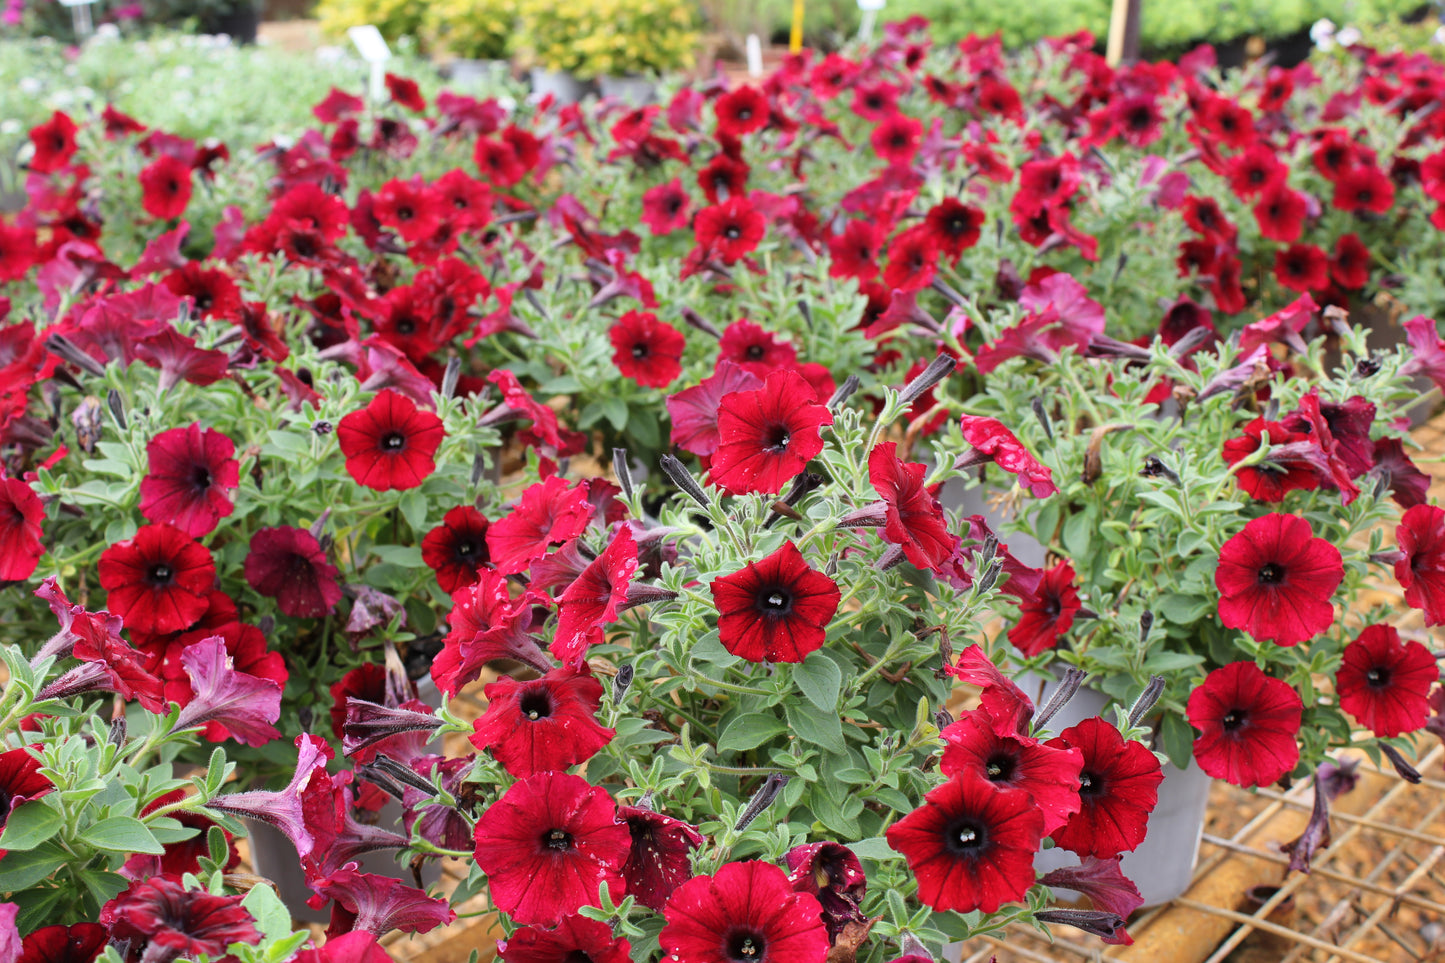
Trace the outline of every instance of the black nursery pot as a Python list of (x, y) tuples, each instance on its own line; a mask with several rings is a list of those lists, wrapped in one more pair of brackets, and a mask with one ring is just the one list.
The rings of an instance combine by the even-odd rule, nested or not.
[(245, 2), (228, 12), (211, 14), (201, 19), (200, 25), (202, 32), (209, 34), (227, 34), (238, 44), (252, 44), (256, 42), (260, 20), (260, 9), (255, 3)]

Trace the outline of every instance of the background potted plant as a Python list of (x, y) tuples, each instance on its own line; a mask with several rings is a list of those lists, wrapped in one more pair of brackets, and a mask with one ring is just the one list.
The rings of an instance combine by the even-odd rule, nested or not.
[(469, 83), (492, 78), (497, 72), (505, 72), (509, 39), (515, 24), (515, 9), (511, 0), (444, 0), (428, 5), (422, 31), (429, 49), (449, 55), (453, 58), (447, 66), (452, 82)]

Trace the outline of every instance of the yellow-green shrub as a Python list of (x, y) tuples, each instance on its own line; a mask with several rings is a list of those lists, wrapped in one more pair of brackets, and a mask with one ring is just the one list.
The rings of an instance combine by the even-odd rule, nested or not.
[(393, 43), (403, 36), (416, 36), (420, 33), (429, 4), (426, 0), (321, 0), (315, 11), (324, 34), (335, 37), (343, 35), (348, 28), (366, 24), (374, 24), (389, 43)]
[(512, 50), (525, 62), (551, 70), (567, 71), (585, 79), (605, 75), (618, 76), (680, 69), (692, 65), (698, 39), (696, 8), (692, 0), (522, 0), (517, 0), (517, 29), (512, 39)]
[(457, 57), (476, 59), (504, 59), (507, 55), (508, 42), (516, 21), (516, 4), (511, 0), (433, 0), (428, 6), (422, 28), (424, 40), (430, 49), (443, 50)]

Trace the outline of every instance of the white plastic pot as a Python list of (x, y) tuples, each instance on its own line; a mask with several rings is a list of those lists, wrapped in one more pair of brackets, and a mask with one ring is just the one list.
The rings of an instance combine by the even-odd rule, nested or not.
[(647, 77), (633, 76), (614, 77), (604, 75), (597, 80), (601, 97), (614, 99), (632, 106), (643, 106), (655, 101), (657, 96), (657, 86)]
[(585, 88), (582, 82), (569, 73), (561, 71), (551, 71), (538, 68), (531, 68), (530, 76), (533, 95), (539, 99), (550, 93), (557, 103), (565, 105), (580, 102), (585, 92)]

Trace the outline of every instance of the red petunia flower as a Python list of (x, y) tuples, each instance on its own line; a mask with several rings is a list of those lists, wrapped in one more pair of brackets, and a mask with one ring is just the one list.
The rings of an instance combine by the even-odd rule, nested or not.
[(147, 446), (149, 473), (140, 486), (140, 512), (149, 521), (171, 524), (189, 536), (198, 538), (214, 530), (222, 517), (229, 515), (233, 507), (229, 495), (239, 484), (239, 465), (234, 458), (235, 444), (225, 434), (193, 424), (188, 427), (169, 430), (156, 435)]
[(134, 346), (135, 357), (161, 372), (157, 380), (159, 390), (164, 394), (182, 380), (201, 386), (209, 385), (225, 377), (230, 360), (225, 353), (217, 350), (200, 348), (195, 339), (181, 334), (172, 327), (168, 326), (141, 338)]
[(34, 148), (34, 153), (28, 165), (30, 170), (42, 174), (50, 174), (64, 168), (78, 149), (75, 137), (77, 126), (67, 114), (56, 110), (49, 120), (31, 129), (29, 136)]
[(1394, 203), (1395, 187), (1389, 176), (1372, 163), (1356, 164), (1335, 180), (1335, 190), (1331, 205), (1340, 210), (1354, 212), (1366, 211), (1377, 214), (1387, 213)]
[(901, 547), (908, 560), (919, 569), (938, 569), (952, 554), (958, 539), (949, 529), (940, 504), (924, 485), (926, 466), (901, 460), (896, 453), (897, 443), (887, 442), (876, 446), (868, 457), (869, 479), (886, 506), (886, 521), (883, 531), (886, 540)]
[(333, 609), (342, 596), (337, 570), (328, 560), (318, 540), (308, 530), (287, 526), (260, 529), (252, 536), (244, 565), (245, 580), (260, 594), (275, 598), (280, 612), (294, 617), (315, 618), (323, 616)]
[[(1034, 706), (1025, 693), (999, 670), (980, 646), (975, 643), (964, 649), (953, 666), (945, 666), (945, 671), (959, 680), (981, 689), (980, 705), (989, 715), (997, 729), (1004, 732), (1026, 732), (1028, 723), (1033, 714)], [(1007, 547), (1000, 545), (1000, 553), (1005, 552)]]
[(190, 297), (202, 317), (234, 319), (239, 315), (242, 305), (242, 295), (234, 280), (223, 270), (203, 267), (197, 262), (188, 262), (178, 269), (170, 272), (163, 278), (166, 287), (179, 297)]
[(492, 523), (488, 528), (486, 538), (493, 565), (502, 575), (524, 571), (533, 560), (544, 556), (551, 548), (581, 535), (591, 521), (594, 511), (587, 499), (586, 485), (570, 486), (564, 478), (554, 475), (527, 488), (511, 512)]
[(108, 594), (107, 608), (122, 618), (126, 627), (139, 632), (164, 633), (181, 631), (197, 620), (207, 609), (207, 596), (215, 582), (215, 564), (205, 547), (168, 524), (142, 526), (132, 539), (112, 545), (102, 553), (98, 566), (99, 581)]
[(445, 434), (441, 420), (432, 412), (423, 410), (402, 394), (388, 388), (378, 393), (365, 409), (349, 413), (337, 424), (337, 437), (346, 460), (346, 470), (357, 483), (379, 491), (412, 489), (420, 486), (436, 467), (433, 457)]
[(1016, 789), (999, 789), (975, 772), (964, 772), (926, 794), (924, 804), (886, 830), (889, 846), (903, 855), (918, 881), (918, 899), (936, 910), (995, 912), (1004, 902), (1021, 901), (1036, 879), (1032, 863), (1042, 841), (1044, 816), (1027, 792)]
[(0, 222), (0, 281), (14, 281), (25, 276), (38, 260), (40, 253), (37, 247), (35, 230), (16, 225), (10, 225)]
[(1361, 288), (1368, 282), (1372, 258), (1370, 252), (1358, 235), (1352, 232), (1342, 235), (1337, 239), (1334, 256), (1330, 261), (1330, 277), (1339, 285), (1347, 290), (1355, 290)]
[[(1222, 447), (1223, 461), (1232, 466), (1244, 460), (1266, 443), (1272, 446), (1270, 454), (1262, 461), (1239, 469), (1234, 475), (1239, 488), (1257, 500), (1278, 504), (1289, 491), (1318, 489), (1320, 482), (1319, 463), (1324, 459), (1311, 435), (1293, 431), (1278, 422), (1268, 422), (1263, 417), (1255, 419), (1244, 427), (1242, 437), (1227, 439)], [(1318, 457), (1310, 457), (1313, 450)]]
[(1190, 195), (1183, 198), (1182, 213), (1186, 224), (1212, 244), (1232, 244), (1237, 236), (1237, 227), (1227, 219), (1216, 198)]
[(1327, 629), (1335, 617), (1331, 597), (1342, 580), (1344, 571), (1340, 551), (1328, 542), (1314, 536), (1308, 521), (1297, 516), (1275, 513), (1254, 519), (1222, 546), (1215, 575), (1215, 584), (1221, 595), (1218, 607), (1221, 621), (1227, 628), (1242, 629), (1257, 639), (1274, 641), (1277, 645), (1291, 646), (1314, 637)]
[(745, 197), (747, 180), (751, 172), (751, 168), (747, 163), (724, 154), (719, 154), (698, 172), (697, 181), (709, 203), (718, 204), (731, 197)]
[(923, 134), (923, 122), (896, 112), (879, 123), (870, 134), (870, 142), (878, 156), (889, 164), (906, 165), (911, 164), (921, 145)]
[(1308, 205), (1303, 195), (1290, 189), (1281, 181), (1266, 189), (1259, 197), (1253, 209), (1262, 236), (1286, 244), (1294, 242), (1299, 238), (1308, 209)]
[(618, 937), (606, 923), (581, 916), (566, 916), (554, 929), (548, 930), (533, 926), (519, 928), (504, 940), (498, 941), (498, 957), (505, 963), (562, 963), (585, 960), (591, 963), (630, 963), (630, 943), (624, 938)]
[(717, 98), (715, 109), (718, 135), (736, 138), (761, 129), (767, 124), (770, 114), (770, 107), (766, 95), (754, 85), (743, 85)]
[(1235, 194), (1244, 198), (1254, 197), (1275, 184), (1284, 182), (1288, 175), (1288, 169), (1278, 158), (1273, 147), (1261, 142), (1254, 142), (1227, 164), (1225, 173)]
[(1394, 565), (1395, 576), (1404, 591), (1406, 603), (1412, 607), (1423, 610), (1426, 626), (1445, 624), (1445, 511), (1437, 506), (1423, 504), (1408, 508), (1396, 530), (1398, 548), (1403, 555)]
[(860, 903), (866, 893), (867, 880), (859, 858), (847, 847), (835, 842), (823, 842), (794, 846), (783, 857), (789, 872), (788, 878), (796, 892), (808, 893), (816, 897), (822, 907), (822, 916), (830, 942), (835, 943), (849, 924), (866, 924), (867, 918), (860, 909)]
[(279, 718), (282, 686), (274, 681), (237, 670), (222, 637), (211, 636), (184, 649), (181, 660), (189, 679), (191, 691), (173, 727), (177, 730), (215, 723), (223, 727), (231, 737), (248, 746), (261, 746), (281, 735), (273, 724)]
[(356, 862), (348, 862), (319, 878), (308, 876), (308, 883), (316, 893), (313, 904), (325, 905), (323, 900), (334, 900), (328, 939), (350, 932), (363, 931), (378, 937), (394, 930), (410, 933), (424, 933), (453, 922), (456, 917), (447, 899), (428, 897), (424, 891), (404, 884), (394, 877), (360, 872)]
[(1049, 834), (1061, 828), (1079, 808), (1080, 769), (1083, 759), (1081, 752), (1069, 748), (1044, 745), (1038, 740), (1003, 728), (983, 709), (975, 709), (944, 728), (940, 734), (946, 744), (939, 765), (941, 774), (951, 777), (967, 772), (976, 773), (1001, 789), (1018, 789), (1027, 792), (1044, 816), (1043, 833)]
[(1329, 256), (1315, 244), (1295, 243), (1276, 252), (1274, 270), (1276, 279), (1282, 286), (1299, 292), (1320, 291), (1329, 286)]
[(883, 282), (890, 289), (909, 292), (921, 290), (929, 286), (935, 277), (940, 251), (939, 245), (926, 225), (919, 225), (900, 232), (891, 241), (887, 250), (887, 263), (884, 269)]
[(758, 378), (763, 379), (779, 368), (794, 367), (797, 360), (797, 350), (790, 342), (780, 339), (773, 333), (746, 319), (740, 319), (729, 324), (719, 340), (719, 368), (724, 361), (736, 364)]
[(647, 225), (654, 235), (664, 235), (686, 227), (689, 220), (691, 204), (690, 199), (679, 178), (675, 177), (672, 181), (652, 187), (642, 195), (643, 210), (640, 220)]
[(678, 392), (665, 399), (672, 425), (670, 437), (672, 444), (692, 453), (705, 456), (712, 455), (718, 447), (718, 412), (722, 399), (733, 392), (756, 390), (762, 386), (763, 381), (733, 362), (723, 360), (718, 363), (715, 374), (693, 387)]
[(562, 771), (589, 759), (612, 739), (616, 731), (602, 726), (596, 720), (603, 688), (585, 667), (552, 669), (541, 677), (523, 682), (504, 676), (486, 686), (484, 692), (488, 704), (485, 713), (475, 721), (471, 742), (480, 751), (489, 750), (512, 776), (522, 778), (546, 771)]
[(1407, 509), (1426, 504), (1431, 480), (1429, 475), (1419, 470), (1405, 452), (1401, 441), (1397, 438), (1382, 438), (1374, 441), (1372, 473), (1387, 487), (1396, 503)]
[(28, 579), (34, 572), (45, 549), (41, 541), (44, 506), (30, 486), (20, 479), (0, 477), (0, 582)]
[[(0, 753), (0, 830), (4, 827), (10, 813), (22, 803), (45, 795), (55, 789), (49, 778), (40, 773), (41, 763), (27, 748), (21, 747)], [(4, 854), (5, 850), (0, 850), (0, 857)]]
[(655, 910), (662, 910), (667, 900), (678, 887), (692, 877), (691, 853), (706, 842), (703, 836), (694, 826), (643, 806), (619, 806), (618, 818), (627, 825), (631, 835), (631, 848), (622, 872), (627, 884), (627, 892), (643, 905)]
[(725, 864), (712, 876), (696, 876), (677, 888), (663, 910), (665, 923), (659, 937), (664, 957), (694, 963), (819, 963), (828, 953), (829, 942), (818, 901), (812, 894), (795, 892), (783, 870), (769, 863), (752, 861)]
[(241, 905), (242, 897), (214, 895), (202, 890), (187, 890), (178, 877), (162, 875), (135, 882), (103, 907), (99, 923), (109, 927), (111, 938), (144, 949), (144, 963), (167, 963), (179, 959), (193, 959), (202, 954), (220, 958), (231, 943), (260, 944), (262, 937), (250, 913)]
[(1336, 689), (1341, 707), (1379, 737), (1392, 737), (1420, 730), (1429, 716), (1429, 693), (1440, 677), (1439, 667), (1428, 649), (1414, 640), (1402, 641), (1393, 625), (1369, 625), (1345, 648), (1336, 679)]
[(621, 373), (644, 387), (663, 388), (675, 381), (681, 374), (681, 357), (686, 344), (685, 336), (673, 326), (660, 322), (654, 313), (634, 310), (626, 313), (609, 329), (609, 337), (614, 348), (613, 361)]
[(630, 834), (626, 825), (617, 822), (617, 809), (606, 791), (574, 775), (546, 771), (518, 781), (480, 815), (475, 828), (475, 857), (477, 865), (487, 874), (493, 905), (521, 923), (554, 924), (583, 906), (596, 904), (603, 881), (614, 899), (625, 894), (625, 883), (620, 873), (629, 853)]
[(874, 221), (859, 218), (849, 220), (841, 233), (831, 236), (827, 240), (831, 260), (829, 275), (836, 278), (854, 278), (860, 281), (869, 281), (876, 277), (887, 232), (886, 228)]
[(946, 198), (928, 211), (924, 224), (930, 236), (942, 255), (952, 260), (959, 258), (963, 252), (977, 244), (985, 218), (984, 212), (975, 206), (967, 205), (955, 198)]
[(637, 545), (628, 526), (618, 527), (606, 549), (584, 569), (559, 597), (559, 616), (557, 629), (549, 650), (562, 664), (571, 664), (581, 661), (588, 647), (603, 640), (603, 625), (614, 622), (627, 598), (628, 588), (638, 568)]
[(443, 524), (432, 529), (424, 536), (421, 547), (423, 560), (435, 573), (440, 587), (450, 595), (477, 581), (479, 569), (489, 562), (490, 555), (486, 539), (489, 523), (474, 507), (464, 505), (448, 510), (443, 519)]
[(710, 586), (719, 614), (718, 626), (721, 644), (732, 654), (755, 662), (762, 661), (799, 663), (824, 643), (826, 630), (842, 598), (835, 581), (812, 568), (790, 540), (771, 555), (732, 574), (714, 580)]
[(823, 449), (820, 426), (833, 424), (830, 409), (815, 402), (814, 390), (797, 372), (785, 369), (770, 374), (760, 390), (732, 392), (721, 400), (718, 413), (719, 444), (713, 456), (710, 472), (713, 482), (730, 494), (761, 493), (775, 494), (804, 469), (808, 461)]
[(765, 218), (745, 198), (732, 197), (721, 203), (700, 210), (695, 218), (694, 227), (698, 248), (706, 255), (715, 255), (728, 265), (733, 264), (756, 249), (764, 237), (766, 226)]
[(432, 666), (432, 677), (442, 691), (455, 695), (464, 684), (476, 679), (487, 662), (505, 659), (520, 662), (540, 672), (548, 672), (554, 665), (528, 634), (532, 622), (534, 605), (548, 603), (547, 596), (530, 590), (514, 600), (510, 595), (506, 578), (491, 569), (482, 568), (477, 582), (464, 587), (453, 595), (451, 612), (447, 616), (449, 632)]
[(1293, 769), (1300, 756), (1296, 738), (1300, 725), (1303, 707), (1299, 694), (1285, 682), (1268, 676), (1252, 662), (1235, 662), (1213, 671), (1191, 695), (1187, 705), (1187, 721), (1201, 733), (1193, 743), (1194, 759), (1207, 774), (1245, 788), (1271, 784)]
[(1064, 560), (1044, 573), (1037, 586), (1033, 591), (1020, 597), (1018, 622), (1008, 629), (1008, 640), (1027, 657), (1033, 657), (1056, 645), (1060, 637), (1071, 628), (1075, 615), (1083, 607), (1074, 586), (1075, 573), (1070, 561)]
[(372, 196), (372, 214), (381, 225), (395, 229), (407, 243), (415, 244), (426, 240), (434, 235), (444, 219), (446, 212), (434, 191), (418, 178), (408, 181), (392, 178)]
[(398, 76), (389, 72), (384, 75), (385, 86), (391, 101), (411, 111), (419, 113), (426, 111), (426, 99), (421, 95), (418, 84), (412, 79)]
[(106, 927), (96, 923), (83, 922), (67, 925), (52, 925), (39, 928), (24, 937), (19, 957), (14, 963), (92, 963), (105, 948), (109, 940), (109, 933)]
[(1059, 491), (1052, 481), (1052, 471), (1031, 455), (1007, 427), (995, 419), (963, 415), (961, 422), (964, 440), (974, 449), (956, 460), (955, 468), (960, 469), (987, 462), (995, 463), (1008, 472), (1017, 476), (1019, 483), (1037, 498), (1046, 497)]
[(1090, 856), (1106, 859), (1137, 848), (1144, 840), (1149, 816), (1157, 804), (1158, 787), (1164, 778), (1159, 761), (1141, 742), (1124, 739), (1117, 729), (1100, 718), (1091, 718), (1063, 731), (1047, 745), (1077, 749), (1082, 755), (1079, 795), (1080, 808), (1063, 827), (1052, 834), (1056, 845), (1086, 858)]
[(182, 217), (192, 196), (192, 169), (189, 164), (172, 155), (163, 154), (139, 173), (139, 181), (143, 190), (142, 205), (146, 212), (158, 220), (167, 220)]

